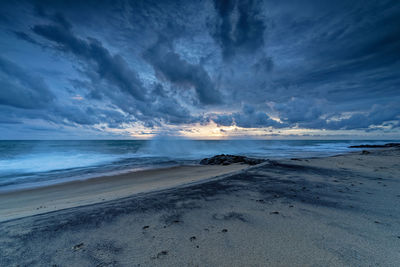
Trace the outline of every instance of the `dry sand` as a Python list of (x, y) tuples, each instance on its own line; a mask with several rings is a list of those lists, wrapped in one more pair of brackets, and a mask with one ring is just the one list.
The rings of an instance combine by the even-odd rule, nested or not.
[(197, 266), (400, 266), (400, 149), (371, 150), (370, 154), (355, 153), (325, 158), (274, 161), (265, 163), (222, 178), (148, 193), (133, 195), (129, 197), (12, 220), (0, 223), (0, 266)]

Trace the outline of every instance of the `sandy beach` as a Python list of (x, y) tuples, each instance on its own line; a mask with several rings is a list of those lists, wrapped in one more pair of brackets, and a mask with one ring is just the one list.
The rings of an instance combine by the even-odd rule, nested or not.
[(400, 262), (400, 149), (386, 148), (322, 158), (272, 160), (249, 168), (245, 165), (215, 166), (190, 166), (102, 178), (4, 194), (0, 194), (0, 266), (349, 266), (398, 266)]
[(167, 168), (140, 171), (117, 175), (101, 177), (84, 180), (79, 180), (48, 186), (10, 192), (0, 192), (0, 222), (2, 221), (64, 209), (74, 207), (97, 203), (122, 198), (135, 194), (155, 191), (185, 184), (197, 182), (212, 177), (216, 177), (235, 172), (247, 167), (249, 165), (237, 164), (226, 166), (182, 166)]

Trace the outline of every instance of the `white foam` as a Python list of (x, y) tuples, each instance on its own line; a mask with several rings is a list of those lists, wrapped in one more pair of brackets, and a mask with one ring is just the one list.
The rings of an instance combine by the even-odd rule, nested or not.
[(0, 160), (0, 173), (4, 173), (17, 172), (21, 173), (32, 172), (42, 172), (65, 169), (94, 166), (112, 161), (118, 159), (115, 155), (87, 153), (72, 153), (70, 152), (66, 153), (54, 152), (52, 153), (36, 153), (5, 160)]

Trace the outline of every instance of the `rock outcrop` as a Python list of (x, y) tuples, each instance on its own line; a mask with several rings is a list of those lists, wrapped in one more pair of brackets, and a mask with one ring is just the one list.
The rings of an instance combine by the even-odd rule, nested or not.
[(253, 165), (259, 164), (266, 161), (267, 160), (261, 159), (249, 158), (244, 156), (230, 155), (220, 154), (222, 155), (217, 155), (210, 158), (205, 158), (200, 161), (200, 164), (205, 165), (228, 165), (236, 163), (242, 163), (246, 164)]
[(349, 146), (349, 148), (387, 148), (396, 147), (400, 148), (400, 143), (386, 143), (388, 144), (380, 145), (371, 145), (365, 144), (367, 145), (361, 145)]

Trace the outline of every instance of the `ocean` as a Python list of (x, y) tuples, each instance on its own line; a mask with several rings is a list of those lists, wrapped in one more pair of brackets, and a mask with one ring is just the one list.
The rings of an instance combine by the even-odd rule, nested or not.
[(156, 139), (152, 140), (136, 140), (56, 141), (0, 141), (0, 191), (10, 191), (25, 188), (30, 188), (76, 180), (142, 170), (182, 165), (190, 165), (197, 164), (202, 158), (209, 157), (219, 154), (233, 154), (253, 157), (273, 159), (294, 157), (298, 158), (334, 155), (356, 150), (347, 147), (351, 145), (366, 144), (381, 144), (395, 141), (371, 141), (365, 140), (349, 141), (281, 140), (191, 140), (169, 139)]

